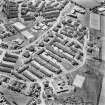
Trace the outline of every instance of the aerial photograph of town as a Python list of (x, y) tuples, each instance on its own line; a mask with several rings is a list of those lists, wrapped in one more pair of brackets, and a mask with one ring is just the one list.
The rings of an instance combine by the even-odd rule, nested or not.
[(105, 0), (0, 0), (0, 105), (105, 105)]

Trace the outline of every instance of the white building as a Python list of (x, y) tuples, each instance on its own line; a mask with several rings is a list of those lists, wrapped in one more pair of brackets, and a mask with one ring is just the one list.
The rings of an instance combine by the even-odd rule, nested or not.
[(22, 30), (26, 28), (26, 26), (19, 22), (17, 22), (12, 25), (15, 26), (18, 30)]
[(85, 80), (85, 77), (81, 75), (79, 75), (77, 74), (73, 82), (73, 85), (77, 87), (82, 88), (83, 84)]
[(34, 35), (27, 31), (22, 31), (21, 33), (25, 38), (26, 39), (30, 42), (34, 41)]
[(101, 31), (100, 30), (101, 26), (100, 27), (101, 23), (101, 20), (99, 19), (101, 19), (99, 14), (91, 13), (90, 14), (90, 28), (97, 30)]

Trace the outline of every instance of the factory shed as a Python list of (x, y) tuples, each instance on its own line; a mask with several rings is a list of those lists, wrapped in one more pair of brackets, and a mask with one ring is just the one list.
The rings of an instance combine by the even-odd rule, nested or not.
[(101, 24), (100, 21), (101, 18), (99, 14), (91, 13), (90, 14), (90, 28), (97, 30), (101, 31), (100, 30), (101, 25), (100, 27)]
[(76, 75), (75, 79), (74, 80), (73, 85), (77, 87), (82, 88), (83, 84), (85, 80), (85, 77), (81, 75)]
[(25, 26), (21, 23), (19, 22), (17, 22), (12, 25), (15, 26), (18, 30), (22, 30), (26, 28), (26, 26)]
[(27, 31), (22, 31), (21, 34), (30, 42), (32, 42), (34, 39), (34, 35)]

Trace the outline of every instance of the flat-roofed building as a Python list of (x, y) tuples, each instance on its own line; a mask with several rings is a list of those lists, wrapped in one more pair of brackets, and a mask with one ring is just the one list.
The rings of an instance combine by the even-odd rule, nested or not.
[(73, 85), (77, 87), (82, 88), (83, 84), (85, 80), (85, 77), (81, 75), (79, 75), (77, 74), (73, 82)]
[(34, 41), (34, 35), (27, 31), (22, 31), (21, 34), (30, 42)]
[(90, 28), (97, 30), (100, 30), (101, 25), (100, 27), (101, 24), (100, 23), (100, 15), (99, 14), (91, 13), (90, 14)]
[(13, 24), (18, 30), (22, 30), (26, 28), (26, 26), (19, 22), (17, 22)]

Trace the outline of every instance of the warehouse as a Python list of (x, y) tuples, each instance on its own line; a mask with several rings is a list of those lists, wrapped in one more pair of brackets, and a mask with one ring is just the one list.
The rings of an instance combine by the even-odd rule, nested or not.
[(73, 85), (77, 87), (82, 88), (83, 86), (84, 80), (85, 82), (85, 77), (81, 75), (77, 74), (73, 82)]
[(22, 31), (21, 34), (30, 42), (34, 41), (34, 35), (27, 31)]
[(19, 22), (17, 22), (12, 25), (15, 26), (17, 28), (15, 29), (22, 30), (26, 28), (26, 26)]

